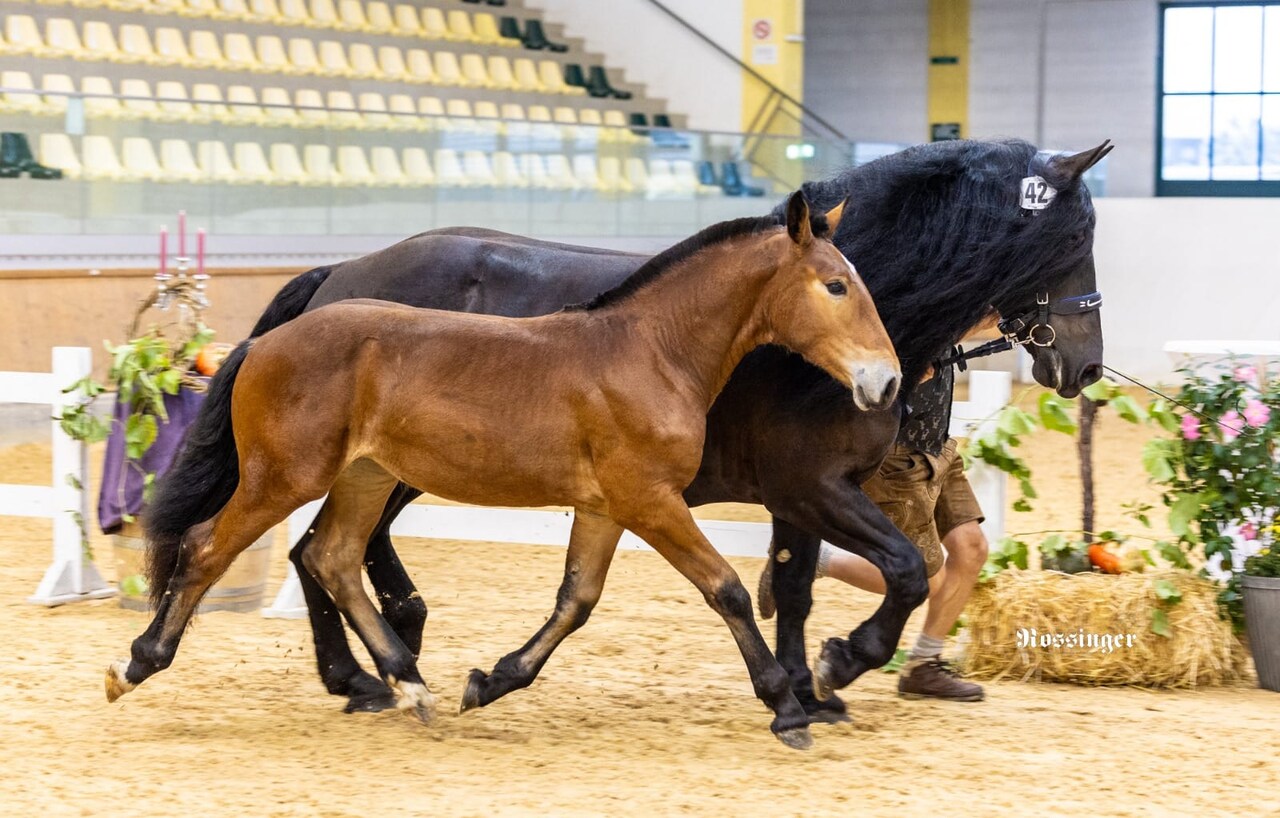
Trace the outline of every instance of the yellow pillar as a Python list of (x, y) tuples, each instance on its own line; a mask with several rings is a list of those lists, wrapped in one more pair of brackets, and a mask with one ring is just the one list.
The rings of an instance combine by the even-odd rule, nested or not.
[[(803, 101), (803, 0), (743, 0), (743, 20), (742, 61), (797, 101)], [(742, 85), (742, 130), (762, 129), (767, 132), (792, 135), (800, 134), (798, 123), (793, 123), (790, 117), (771, 117), (779, 102), (775, 99), (761, 117), (761, 106), (765, 104), (770, 92), (766, 85), (744, 71)]]
[(929, 0), (929, 12), (928, 52), (930, 61), (928, 71), (928, 122), (927, 139), (936, 139), (953, 130), (958, 138), (968, 138), (968, 65), (970, 54), (970, 0)]

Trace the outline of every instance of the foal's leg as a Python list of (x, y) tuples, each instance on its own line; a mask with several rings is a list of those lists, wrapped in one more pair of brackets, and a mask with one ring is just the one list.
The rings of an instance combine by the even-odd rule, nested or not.
[(385, 621), (364, 590), (360, 570), (367, 540), (382, 515), (386, 502), (398, 481), (371, 460), (359, 460), (347, 467), (334, 484), (315, 525), (314, 538), (301, 554), (304, 567), (328, 593), (368, 649), (384, 681), (398, 693), (397, 708), (413, 711), (424, 722), (433, 717), (435, 702), (418, 671), (415, 657)]
[(476, 668), (471, 671), (462, 699), (460, 712), (486, 705), (512, 691), (530, 685), (555, 648), (570, 634), (584, 625), (600, 597), (604, 582), (623, 528), (609, 518), (579, 511), (575, 513), (566, 560), (564, 576), (557, 595), (556, 607), (545, 625), (521, 648), (503, 657), (488, 676)]
[(821, 539), (798, 528), (775, 516), (773, 520), (772, 588), (777, 607), (777, 630), (776, 655), (779, 662), (788, 673), (792, 690), (813, 721), (831, 723), (848, 720), (847, 707), (833, 692), (823, 701), (814, 696), (812, 675), (807, 664), (803, 628), (812, 606), (812, 590)]
[(756, 695), (776, 714), (770, 728), (782, 742), (793, 748), (805, 749), (812, 745), (808, 716), (791, 689), (787, 675), (769, 650), (754, 620), (750, 595), (731, 566), (719, 555), (697, 526), (688, 508), (679, 496), (672, 496), (664, 502), (652, 502), (638, 517), (621, 520), (628, 528), (646, 541), (699, 589), (710, 606), (725, 620), (747, 665)]
[(157, 672), (168, 667), (174, 658), (182, 635), (200, 600), (209, 588), (227, 569), (235, 557), (302, 503), (298, 500), (259, 490), (266, 479), (260, 479), (256, 485), (240, 484), (227, 504), (212, 520), (193, 527), (184, 537), (177, 564), (165, 594), (148, 629), (132, 643), (131, 659), (118, 661), (107, 668), (106, 693), (109, 701), (114, 701)]

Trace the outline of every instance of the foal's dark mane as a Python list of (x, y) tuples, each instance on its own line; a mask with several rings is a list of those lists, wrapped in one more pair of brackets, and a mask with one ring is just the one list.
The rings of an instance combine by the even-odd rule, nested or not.
[[(565, 307), (564, 311), (588, 311), (610, 306), (624, 300), (674, 267), (706, 248), (739, 237), (757, 234), (786, 224), (785, 210), (760, 217), (746, 217), (714, 224), (651, 258), (621, 283), (587, 301)], [(815, 238), (829, 238), (830, 230), (824, 212), (811, 214), (810, 226)]]
[[(832, 240), (854, 264), (871, 294), (900, 359), (906, 386), (918, 383), (932, 361), (995, 308), (1011, 315), (1034, 306), (1034, 295), (1063, 280), (1091, 256), (1094, 212), (1086, 185), (1068, 177), (1025, 140), (999, 141), (949, 141), (918, 146), (845, 171), (824, 181), (805, 184), (803, 189), (814, 210), (823, 211), (850, 197)], [(1059, 192), (1049, 207), (1033, 215), (1019, 207), (1020, 179), (1034, 175), (1042, 176)]]

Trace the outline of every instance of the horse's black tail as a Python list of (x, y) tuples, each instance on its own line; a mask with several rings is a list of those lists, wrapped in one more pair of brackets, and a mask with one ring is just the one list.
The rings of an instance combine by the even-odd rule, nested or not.
[(257, 337), (301, 315), (316, 292), (333, 271), (333, 267), (325, 266), (313, 269), (297, 276), (286, 284), (269, 304), (250, 333), (250, 338)]
[(243, 342), (228, 355), (211, 381), (204, 401), (195, 420), (188, 430), (180, 453), (157, 485), (155, 495), (148, 507), (143, 520), (147, 543), (147, 577), (153, 606), (159, 606), (177, 567), (182, 539), (190, 528), (213, 517), (230, 499), (238, 485), (239, 473), (238, 456), (231, 423), (231, 398), (236, 377), (251, 344), (252, 340)]

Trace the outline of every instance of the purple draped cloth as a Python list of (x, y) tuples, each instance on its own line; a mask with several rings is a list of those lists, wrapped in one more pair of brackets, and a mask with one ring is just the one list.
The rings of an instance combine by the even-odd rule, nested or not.
[(116, 533), (122, 526), (125, 515), (136, 516), (140, 513), (143, 505), (144, 474), (153, 472), (160, 476), (167, 470), (178, 452), (188, 426), (193, 421), (205, 395), (182, 387), (177, 395), (165, 395), (165, 405), (169, 418), (168, 422), (158, 419), (157, 438), (136, 464), (126, 464), (124, 430), (129, 408), (117, 399), (113, 416), (112, 431), (107, 442), (98, 507), (98, 519), (102, 531), (107, 534)]

